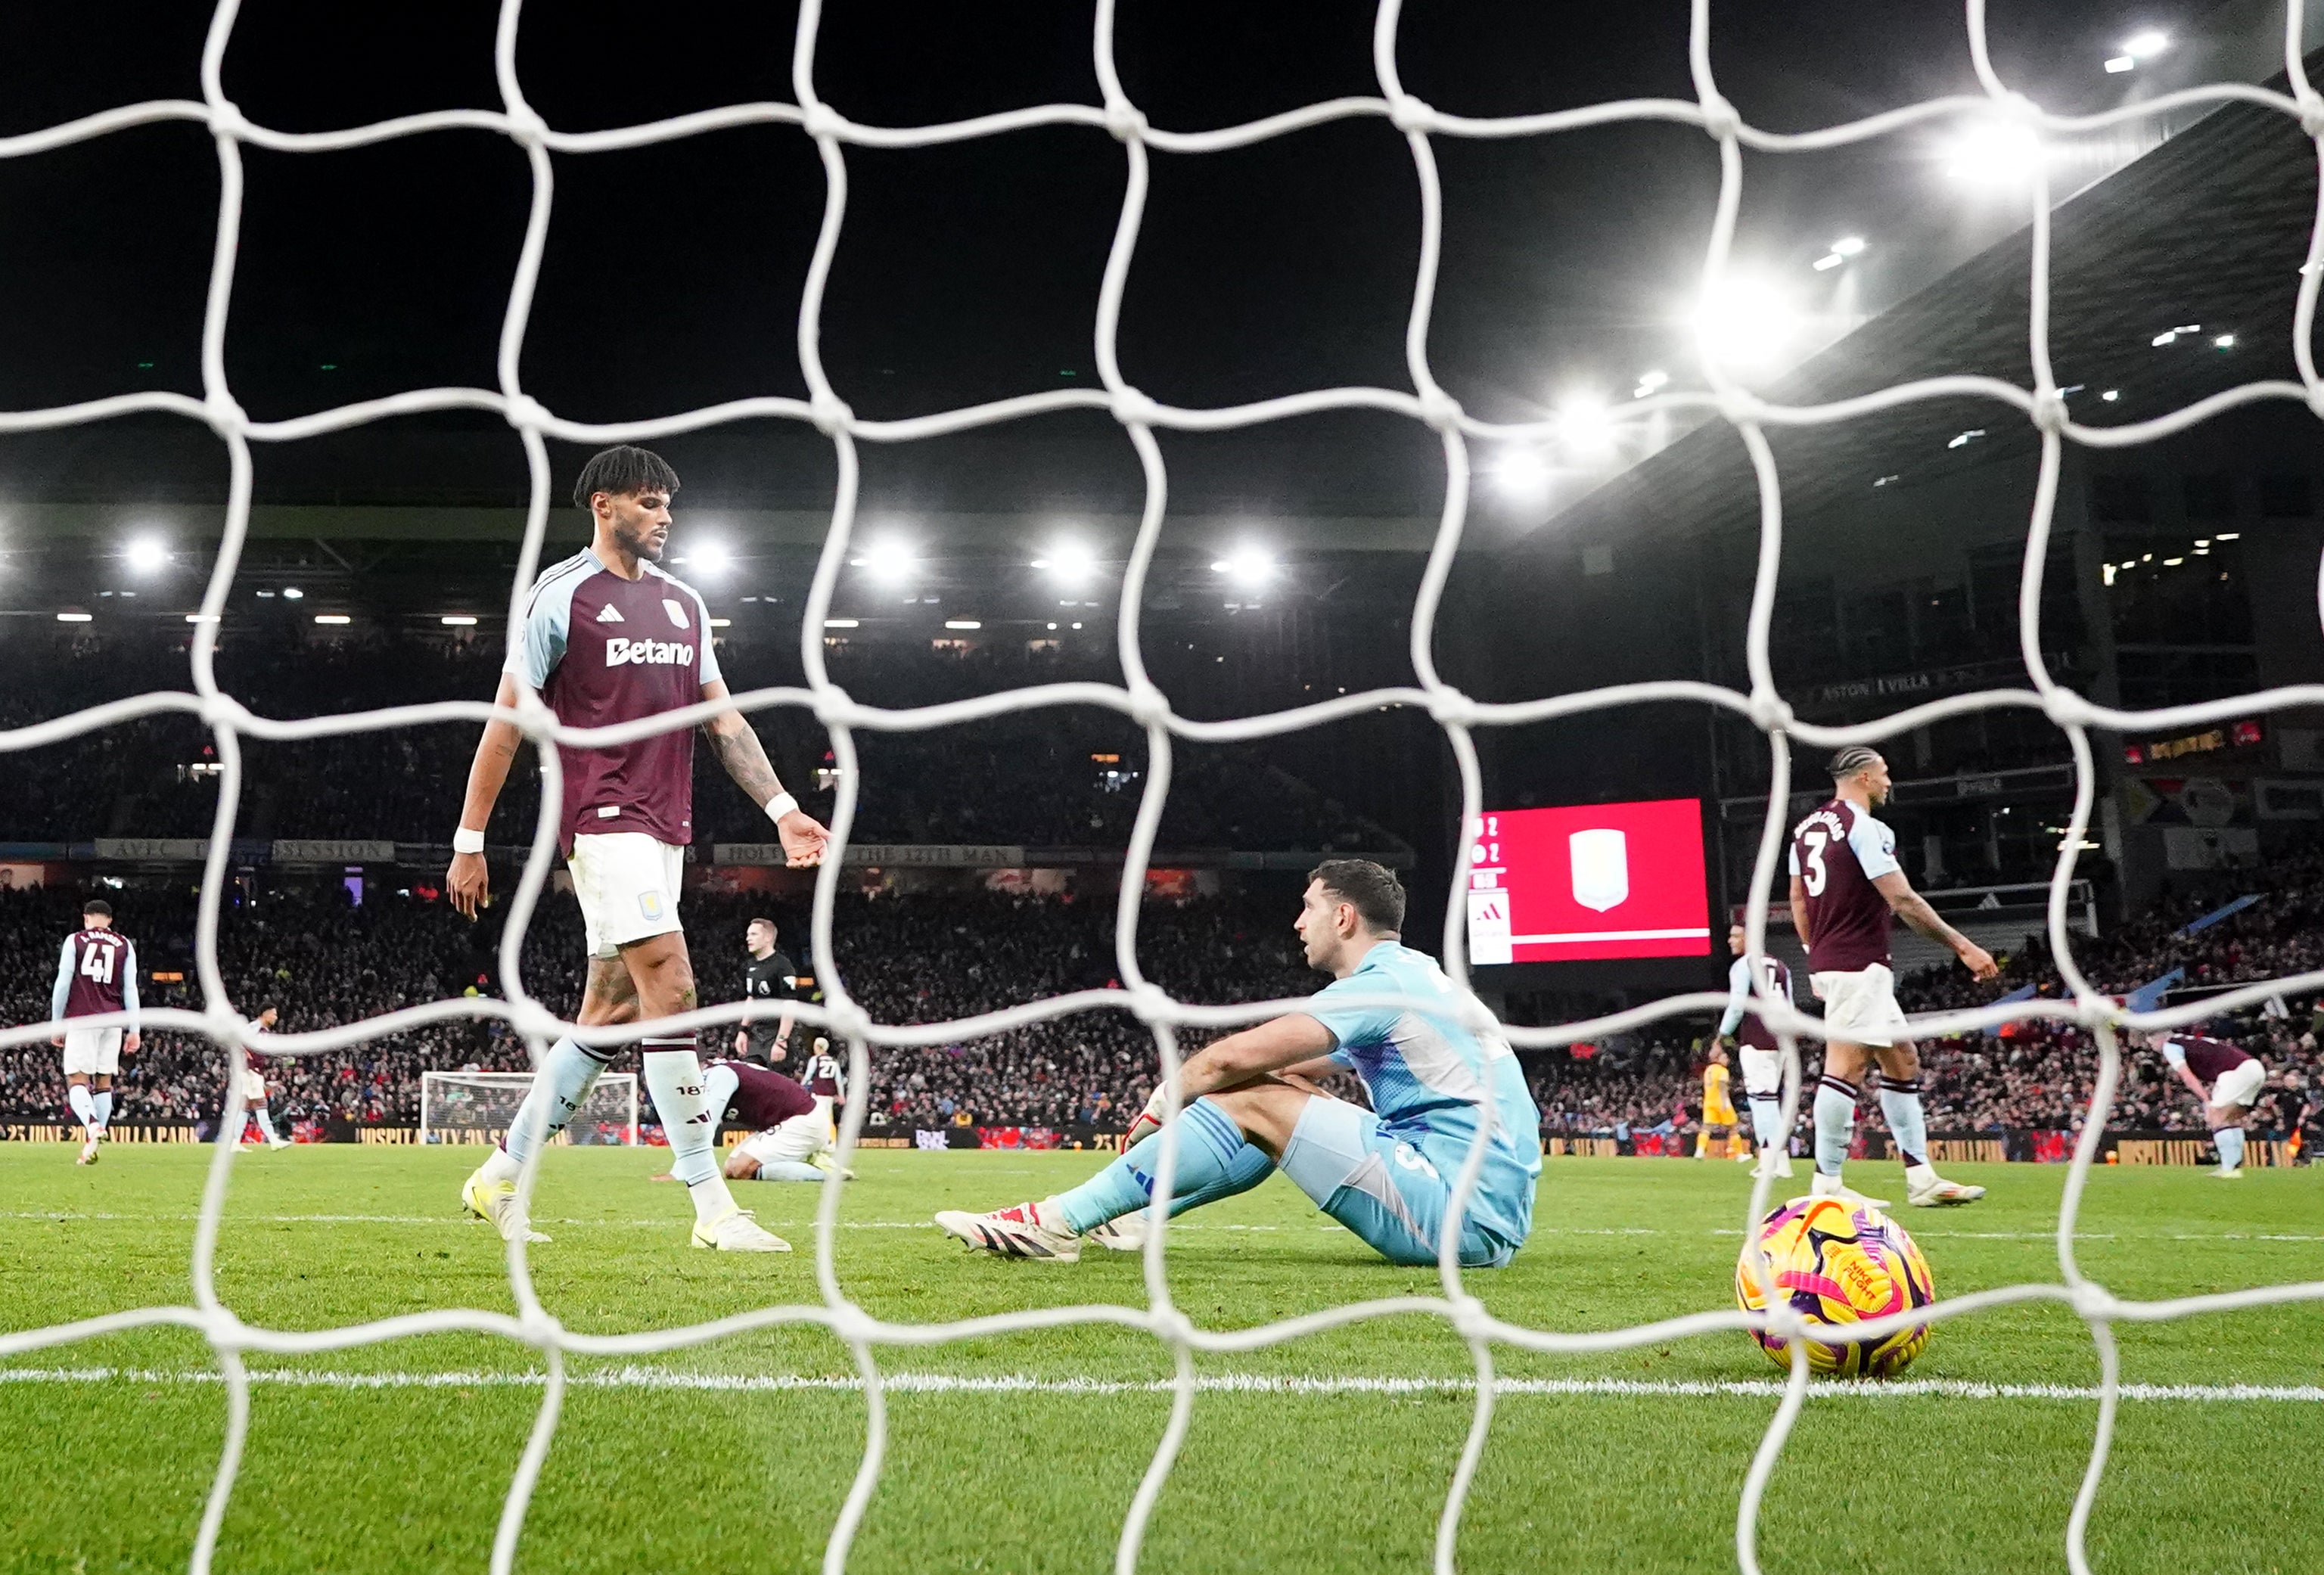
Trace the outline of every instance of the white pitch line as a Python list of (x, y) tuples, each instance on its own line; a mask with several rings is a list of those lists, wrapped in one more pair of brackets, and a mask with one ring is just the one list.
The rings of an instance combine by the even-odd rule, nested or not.
[[(747, 1392), (858, 1392), (863, 1386), (858, 1377), (696, 1373), (635, 1365), (570, 1374), (572, 1386), (614, 1390)], [(1785, 1387), (1781, 1379), (1709, 1380), (1591, 1378), (1547, 1379), (1504, 1377), (1494, 1383), (1499, 1396), (1779, 1398)], [(1199, 1393), (1320, 1397), (1474, 1393), (1473, 1379), (1350, 1376), (1310, 1377), (1231, 1374), (1198, 1377), (1194, 1385)], [(908, 1394), (1167, 1395), (1175, 1388), (1169, 1380), (1046, 1379), (1029, 1376), (899, 1372), (882, 1374), (882, 1388)], [(359, 1389), (539, 1387), (544, 1379), (540, 1372), (409, 1372), (254, 1368), (247, 1374), (253, 1383), (298, 1388)], [(1993, 1384), (1951, 1379), (1812, 1383), (1811, 1398), (1868, 1400), (1905, 1399), (2096, 1401), (2100, 1392), (2091, 1386)], [(2147, 1402), (2324, 1404), (2324, 1385), (2160, 1385), (2127, 1384), (2118, 1389), (2124, 1400)], [(76, 1368), (0, 1368), (0, 1384), (217, 1384), (217, 1371)]]

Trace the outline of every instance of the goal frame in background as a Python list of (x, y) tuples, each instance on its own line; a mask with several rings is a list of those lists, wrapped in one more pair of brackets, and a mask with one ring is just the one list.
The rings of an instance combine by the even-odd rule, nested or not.
[[(2088, 1279), (2076, 1261), (2076, 1221), (2120, 1073), (2117, 1029), (2174, 1027), (2287, 990), (2324, 988), (2324, 970), (2254, 984), (2188, 1007), (2134, 1012), (2097, 993), (2074, 960), (2065, 905), (2095, 795), (2089, 731), (2158, 731), (2324, 703), (2322, 684), (2144, 712), (2101, 706), (2054, 681), (2038, 643), (2040, 595), (2065, 443), (2123, 447), (2169, 436), (2244, 402), (2288, 399), (2324, 413), (2311, 341), (2324, 254), (2324, 223), (2312, 231), (2292, 329), (2298, 379), (2246, 383), (2145, 421), (2097, 428), (2072, 419), (2049, 360), (2050, 186), (2040, 159), (2031, 160), (2028, 387), (1989, 376), (1940, 375), (1814, 407), (1769, 403), (1710, 363), (1704, 389), (1660, 391), (1617, 409), (1622, 422), (1686, 410), (1729, 422), (1750, 454), (1760, 507), (1760, 547), (1746, 640), (1748, 693), (1702, 681), (1647, 681), (1505, 705), (1477, 702), (1436, 671), (1434, 624), (1466, 520), (1471, 444), (1547, 440), (1554, 422), (1491, 423), (1469, 415), (1435, 379), (1426, 355), (1443, 222), (1433, 137), (1526, 138), (1626, 121), (1667, 121), (1707, 134), (1721, 167), (1704, 281), (1724, 281), (1741, 198), (1743, 154), (1840, 148), (1948, 116), (1984, 116), (2050, 135), (2087, 134), (2202, 104), (2244, 101), (2288, 116), (2324, 152), (2324, 101), (2303, 70), (2301, 0), (2284, 0), (2288, 92), (2220, 81), (2086, 116), (2051, 115), (2009, 88), (1989, 60), (1983, 0), (1964, 0), (1978, 90), (1795, 134), (1757, 129), (1718, 91), (1709, 0), (1692, 0), (1688, 54), (1695, 97), (1613, 101), (1544, 114), (1482, 118), (1444, 113), (1405, 91), (1396, 59), (1401, 0), (1379, 0), (1371, 40), (1378, 93), (1307, 105), (1240, 125), (1188, 133), (1154, 127), (1124, 90), (1114, 62), (1114, 0), (1096, 0), (1092, 53), (1101, 102), (1031, 106), (950, 124), (901, 129), (856, 124), (818, 97), (814, 80), (821, 0), (801, 0), (788, 103), (739, 104), (589, 134), (553, 130), (526, 101), (515, 65), (522, 0), (502, 0), (493, 57), (501, 108), (433, 111), (326, 133), (289, 134), (252, 124), (222, 87), (238, 0), (218, 0), (202, 54), (201, 97), (128, 105), (0, 140), (0, 157), (31, 156), (137, 125), (178, 119), (209, 130), (221, 170), (218, 224), (201, 339), (202, 398), (149, 391), (0, 415), (0, 434), (155, 412), (203, 424), (225, 447), (230, 477), (224, 530), (190, 647), (191, 693), (143, 693), (0, 734), (0, 752), (23, 751), (163, 711), (199, 716), (215, 737), (222, 778), (195, 928), (204, 1009), (150, 1009), (143, 1026), (203, 1035), (226, 1046), (237, 1073), (248, 1054), (316, 1055), (437, 1022), (495, 1018), (524, 1036), (537, 1063), (554, 1038), (614, 1046), (641, 1029), (562, 1023), (524, 985), (521, 942), (555, 859), (563, 782), (555, 744), (609, 745), (779, 706), (806, 711), (827, 729), (840, 778), (830, 851), (815, 889), (811, 950), (826, 999), (792, 1010), (849, 1046), (842, 1162), (863, 1125), (872, 1049), (942, 1044), (1090, 1009), (1128, 1009), (1152, 1030), (1165, 1089), (1178, 1065), (1177, 1028), (1240, 1026), (1300, 1009), (1296, 999), (1212, 1007), (1178, 1001), (1146, 979), (1137, 957), (1140, 897), (1168, 788), (1174, 739), (1224, 743), (1268, 737), (1390, 706), (1425, 711), (1446, 735), (1462, 788), (1462, 831), (1482, 813), (1475, 732), (1648, 704), (1694, 704), (1745, 717), (1768, 739), (1771, 785), (1747, 916), (1748, 953), (1761, 955), (1787, 804), (1792, 747), (1874, 743), (1975, 709), (2038, 709), (2069, 741), (2076, 765), (2076, 804), (2051, 885), (2047, 927), (2069, 999), (2032, 999), (1919, 1018), (1924, 1036), (2038, 1018), (2082, 1026), (2096, 1037), (2098, 1075), (2060, 1206), (2057, 1280), (1994, 1288), (1835, 1331), (1805, 1323), (1784, 1303), (1751, 1314), (1727, 1306), (1615, 1330), (1566, 1333), (1499, 1321), (1465, 1285), (1456, 1248), (1493, 1115), (1489, 1101), (1448, 1210), (1439, 1262), (1441, 1293), (1341, 1305), (1250, 1328), (1205, 1330), (1172, 1300), (1164, 1209), (1150, 1217), (1143, 1306), (1062, 1305), (936, 1324), (890, 1324), (848, 1298), (836, 1267), (839, 1177), (825, 1183), (816, 1220), (816, 1302), (764, 1306), (702, 1326), (598, 1336), (567, 1330), (535, 1294), (522, 1232), (505, 1245), (515, 1315), (447, 1308), (316, 1332), (245, 1325), (218, 1297), (214, 1256), (235, 1149), (217, 1144), (195, 1236), (190, 1306), (143, 1308), (0, 1336), (0, 1358), (152, 1325), (195, 1328), (217, 1354), (228, 1406), (224, 1441), (189, 1564), (208, 1575), (251, 1423), (246, 1353), (310, 1352), (455, 1330), (494, 1334), (541, 1352), (544, 1396), (502, 1506), (490, 1569), (509, 1575), (558, 1423), (569, 1356), (634, 1358), (782, 1323), (824, 1326), (850, 1349), (866, 1402), (864, 1452), (824, 1550), (825, 1575), (842, 1570), (881, 1475), (888, 1426), (879, 1351), (1086, 1322), (1145, 1330), (1174, 1358), (1173, 1405), (1117, 1543), (1116, 1571), (1129, 1575), (1190, 1421), (1197, 1353), (1247, 1352), (1371, 1317), (1441, 1317), (1471, 1348), (1476, 1405), (1436, 1528), (1434, 1570), (1452, 1575), (1461, 1514), (1490, 1432), (1496, 1346), (1572, 1355), (1756, 1328), (1790, 1342), (1794, 1365), (1738, 1496), (1734, 1549), (1744, 1575), (1756, 1575), (1758, 1503), (1808, 1392), (1805, 1340), (1841, 1341), (2032, 1301), (2068, 1304), (2089, 1330), (2102, 1374), (2091, 1453), (2062, 1538), (2070, 1570), (2089, 1575), (2084, 1543), (2121, 1392), (2113, 1327), (2324, 1297), (2324, 1282), (2134, 1303)], [(510, 600), (513, 615), (540, 565), (552, 488), (546, 441), (641, 442), (726, 423), (774, 418), (812, 425), (833, 443), (838, 484), (802, 622), (805, 687), (767, 688), (605, 729), (565, 728), (521, 679), (515, 708), (449, 701), (289, 721), (256, 715), (220, 688), (214, 668), (220, 622), (249, 529), (254, 444), (301, 440), (398, 416), (451, 410), (487, 410), (507, 419), (526, 454), (530, 503)], [(505, 998), (448, 998), (309, 1033), (264, 1035), (237, 1010), (217, 962), (219, 916), (240, 794), (240, 743), (497, 718), (534, 741), (543, 774), (540, 819), (501, 940)], [(1121, 987), (1053, 997), (950, 1024), (879, 1024), (849, 994), (833, 950), (833, 912), (858, 790), (855, 731), (920, 731), (1065, 704), (1104, 705), (1144, 729), (1149, 766), (1123, 869), (1115, 943)], [(1157, 430), (1231, 430), (1326, 410), (1393, 413), (1430, 428), (1443, 450), (1445, 499), (1409, 623), (1414, 683), (1222, 723), (1180, 717), (1146, 670), (1139, 639), (1144, 589), (1165, 520), (1167, 473)], [(1146, 475), (1146, 502), (1121, 588), (1120, 684), (1053, 684), (901, 711), (859, 705), (829, 679), (820, 636), (855, 523), (860, 442), (906, 442), (1071, 410), (1106, 411), (1121, 425)], [(1980, 399), (2032, 424), (2042, 444), (2021, 583), (2021, 650), (2029, 686), (1950, 696), (1846, 728), (1801, 723), (1776, 687), (1767, 646), (1783, 548), (1783, 493), (1766, 428), (1836, 423), (1907, 402)], [(552, 157), (631, 149), (755, 124), (794, 126), (813, 142), (826, 177), (823, 220), (800, 295), (797, 359), (809, 398), (752, 397), (655, 419), (591, 425), (558, 417), (521, 389), (518, 368), (554, 201)], [(1056, 390), (889, 421), (858, 419), (826, 377), (818, 351), (823, 302), (846, 212), (848, 148), (919, 149), (1042, 126), (1084, 128), (1120, 143), (1128, 180), (1093, 320), (1099, 388)], [(1342, 386), (1215, 410), (1163, 406), (1128, 381), (1115, 350), (1120, 307), (1145, 212), (1150, 154), (1223, 152), (1350, 117), (1387, 120), (1407, 143), (1417, 180), (1421, 238), (1405, 339), (1410, 391)], [(233, 396), (224, 357), (243, 203), (243, 148), (320, 154), (447, 130), (496, 133), (521, 149), (531, 176), (531, 207), (506, 302), (494, 388), (424, 388), (276, 421), (252, 421)], [(1453, 998), (1354, 997), (1351, 1004), (1450, 1012), (1519, 1046), (1545, 1049), (1725, 1005), (1724, 992), (1682, 994), (1593, 1021), (1528, 1028), (1500, 1026), (1471, 989), (1462, 932), (1471, 839), (1461, 835), (1441, 946)], [(1749, 1002), (1785, 1045), (1784, 1122), (1798, 1107), (1796, 1036), (1820, 1037), (1821, 1024), (1782, 999)], [(673, 1032), (734, 1024), (751, 1009), (740, 1001), (664, 1019)], [(1166, 1125), (1156, 1195), (1169, 1195), (1178, 1135)], [(0, 1029), (0, 1045), (35, 1043), (56, 1024)], [(240, 1078), (230, 1080), (223, 1128), (240, 1130)], [(1763, 1176), (1748, 1204), (1746, 1240), (1768, 1201)], [(539, 1149), (517, 1184), (529, 1195)]]
[[(538, 1077), (535, 1072), (473, 1072), (422, 1070), (418, 1142), (430, 1143), (430, 1132), (437, 1129), (430, 1119), (434, 1088), (438, 1085), (463, 1085), (490, 1088), (513, 1092), (518, 1105)], [(618, 1095), (617, 1104), (622, 1110), (622, 1147), (641, 1146), (638, 1073), (609, 1071), (601, 1073), (589, 1092), (589, 1103), (595, 1104), (601, 1091)], [(461, 1133), (460, 1142), (495, 1142), (506, 1134), (507, 1127), (448, 1126), (443, 1131)], [(596, 1145), (570, 1145), (569, 1126), (548, 1140), (552, 1144), (579, 1147), (600, 1147)], [(573, 1120), (584, 1120), (589, 1104)]]

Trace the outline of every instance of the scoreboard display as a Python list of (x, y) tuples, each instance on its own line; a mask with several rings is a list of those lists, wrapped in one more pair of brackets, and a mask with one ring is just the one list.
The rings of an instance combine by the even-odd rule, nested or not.
[(1680, 798), (1485, 813), (1473, 829), (1467, 923), (1470, 960), (1476, 965), (1708, 956), (1712, 949), (1701, 799)]

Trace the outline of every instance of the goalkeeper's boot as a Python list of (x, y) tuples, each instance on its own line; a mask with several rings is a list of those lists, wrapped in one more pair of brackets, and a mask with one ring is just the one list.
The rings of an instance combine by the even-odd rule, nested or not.
[(851, 1168), (844, 1168), (838, 1165), (834, 1150), (826, 1148), (819, 1151), (806, 1162), (813, 1167), (827, 1174), (837, 1174), (843, 1180), (851, 1181), (856, 1179), (856, 1173)]
[(1147, 1211), (1142, 1208), (1098, 1226), (1084, 1234), (1084, 1239), (1113, 1250), (1124, 1252), (1141, 1252), (1149, 1235)]
[(545, 1243), (551, 1238), (531, 1228), (519, 1203), (513, 1180), (489, 1181), (481, 1167), (464, 1183), (461, 1198), (466, 1212), (492, 1223), (503, 1239), (512, 1239), (521, 1232), (529, 1242)]
[(1814, 1197), (1833, 1197), (1853, 1208), (1866, 1207), (1886, 1211), (1893, 1206), (1888, 1201), (1867, 1196), (1845, 1186), (1839, 1175), (1828, 1175), (1818, 1170), (1812, 1180), (1811, 1195)]
[(1077, 1262), (1082, 1239), (1058, 1221), (1054, 1226), (1042, 1220), (1040, 1203), (1028, 1202), (983, 1214), (973, 1214), (960, 1211), (942, 1211), (934, 1217), (939, 1229), (976, 1248), (1002, 1256), (1063, 1263)]
[(752, 1211), (735, 1207), (710, 1220), (697, 1220), (692, 1230), (691, 1243), (694, 1248), (735, 1252), (787, 1253), (792, 1250), (788, 1243), (758, 1225)]
[(1940, 1177), (1930, 1165), (1923, 1165), (1906, 1169), (1907, 1203), (1916, 1207), (1937, 1207), (1973, 1202), (1985, 1196), (1986, 1189), (1981, 1186), (1954, 1183)]

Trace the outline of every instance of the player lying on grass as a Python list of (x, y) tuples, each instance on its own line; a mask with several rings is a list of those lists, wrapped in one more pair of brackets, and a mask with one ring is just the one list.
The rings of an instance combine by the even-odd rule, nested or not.
[[(724, 1160), (724, 1174), (729, 1181), (820, 1182), (835, 1169), (828, 1123), (812, 1095), (795, 1080), (748, 1061), (717, 1058), (707, 1064), (703, 1075), (703, 1091), (712, 1109), (722, 1112), (724, 1123), (748, 1128), (748, 1134)], [(658, 1181), (675, 1179), (669, 1172), (651, 1178)]]
[(2146, 1046), (2160, 1053), (2177, 1076), (2202, 1103), (2218, 1156), (2218, 1179), (2239, 1179), (2246, 1142), (2242, 1124), (2265, 1082), (2264, 1064), (2234, 1043), (2190, 1034), (2157, 1032), (2140, 1036)]
[[(1321, 1209), (1394, 1264), (1434, 1264), (1456, 1182), (1480, 1127), (1479, 1106), (1489, 1099), (1493, 1120), (1485, 1159), (1462, 1223), (1457, 1253), (1463, 1266), (1504, 1266), (1528, 1236), (1540, 1159), (1538, 1117), (1515, 1056), (1498, 1034), (1479, 1035), (1455, 1018), (1453, 986), (1433, 960), (1399, 944), (1406, 895), (1391, 871), (1365, 860), (1331, 860), (1313, 871), (1296, 926), (1309, 965), (1334, 980), (1298, 1011), (1225, 1036), (1186, 1060), (1180, 1073), (1173, 1215), (1254, 1188), (1278, 1168)], [(1049, 1198), (981, 1215), (948, 1210), (935, 1216), (939, 1227), (974, 1248), (1006, 1256), (1072, 1262), (1084, 1237), (1149, 1207), (1162, 1156), (1159, 1089), (1129, 1132), (1124, 1153), (1089, 1183)], [(1329, 1096), (1312, 1081), (1343, 1068), (1359, 1074), (1373, 1110)], [(1350, 998), (1396, 994), (1444, 1008), (1348, 1005)]]

